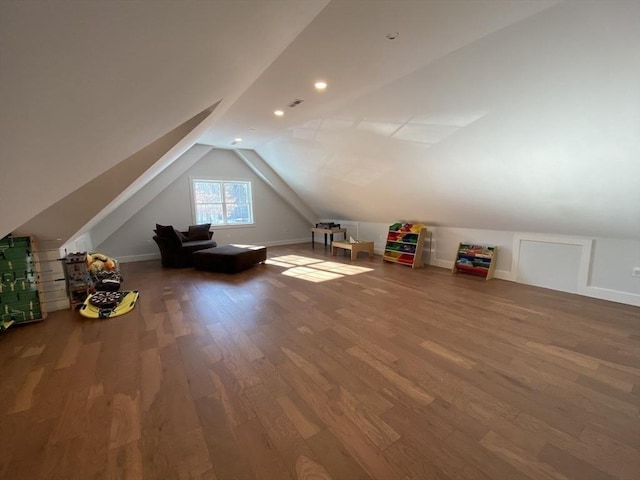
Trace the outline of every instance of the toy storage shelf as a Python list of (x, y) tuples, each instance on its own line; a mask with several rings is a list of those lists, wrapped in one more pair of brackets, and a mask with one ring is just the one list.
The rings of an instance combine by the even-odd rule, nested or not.
[(47, 314), (43, 306), (40, 273), (40, 263), (35, 241), (31, 236), (8, 236), (0, 239), (0, 331), (6, 330), (10, 326), (40, 321), (46, 318)]
[(454, 265), (452, 269), (452, 273), (466, 273), (483, 277), (487, 280), (491, 279), (494, 274), (496, 262), (497, 246), (491, 246), (476, 245), (468, 243), (460, 243), (458, 249)]
[(71, 309), (74, 310), (80, 307), (91, 293), (93, 293), (94, 287), (89, 271), (86, 265), (87, 252), (79, 252), (77, 253), (69, 253), (64, 259), (66, 285)]
[(413, 268), (418, 268), (423, 266), (422, 257), (423, 247), (427, 232), (426, 227), (422, 224), (405, 223), (400, 222), (390, 225), (387, 237), (383, 259), (385, 261), (407, 265)]

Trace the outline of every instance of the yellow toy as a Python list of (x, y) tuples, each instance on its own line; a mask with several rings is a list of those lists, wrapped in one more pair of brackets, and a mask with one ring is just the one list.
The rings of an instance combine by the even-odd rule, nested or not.
[(99, 253), (91, 253), (86, 255), (86, 264), (88, 269), (90, 273), (94, 275), (101, 272), (106, 271), (112, 271), (116, 270), (117, 266), (117, 262), (113, 259), (106, 255)]
[(86, 299), (80, 309), (80, 314), (85, 317), (105, 319), (119, 316), (129, 312), (134, 308), (139, 295), (139, 291), (122, 291), (120, 292), (98, 292), (91, 295)]

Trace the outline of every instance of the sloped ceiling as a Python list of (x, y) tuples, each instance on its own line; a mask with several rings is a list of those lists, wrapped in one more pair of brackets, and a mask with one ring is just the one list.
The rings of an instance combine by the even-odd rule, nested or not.
[[(200, 142), (229, 149), (236, 136), (244, 138), (239, 147), (255, 149), (320, 217), (379, 222), (413, 219), (436, 225), (624, 238), (640, 237), (640, 4), (634, 1), (544, 0), (305, 1), (171, 2), (18, 2), (2, 0), (0, 20), (0, 236), (9, 232), (221, 99)], [(330, 83), (326, 93), (315, 92), (311, 84), (320, 78)], [(10, 202), (28, 190), (38, 192), (23, 203)], [(293, 110), (284, 106), (296, 97), (305, 101)], [(272, 116), (276, 107), (286, 110), (283, 118)]]
[(97, 177), (81, 186), (62, 199), (38, 214), (19, 228), (19, 233), (33, 235), (39, 238), (58, 239), (66, 238), (69, 232), (75, 232), (88, 223), (103, 210), (105, 205), (121, 194), (127, 185), (132, 183), (141, 176), (160, 158), (211, 114), (210, 110), (205, 110), (191, 119)]
[[(41, 212), (154, 142), (210, 106), (220, 102), (209, 121), (218, 119), (326, 5), (328, 0), (301, 2), (297, 0), (258, 1), (87, 1), (63, 0), (39, 1), (2, 0), (0, 4), (0, 237), (20, 227)], [(109, 179), (127, 184), (128, 178)], [(74, 202), (81, 209), (82, 198)], [(66, 215), (75, 215), (73, 207)]]
[[(322, 218), (342, 218), (378, 222), (412, 219), (439, 226), (640, 239), (640, 2), (590, 1), (537, 2), (418, 2), (389, 5), (383, 1), (350, 16), (354, 3), (332, 2), (227, 113), (241, 125), (249, 124), (250, 107), (269, 97), (275, 100), (265, 113), (293, 98), (306, 99), (300, 106), (286, 110), (282, 124), (288, 131), (269, 141), (257, 135), (255, 148)], [(329, 89), (322, 95), (313, 92), (312, 81), (320, 76), (328, 81)], [(387, 41), (386, 32), (398, 31), (396, 40)], [(218, 130), (211, 140), (224, 141)], [(268, 89), (280, 76), (280, 84)]]

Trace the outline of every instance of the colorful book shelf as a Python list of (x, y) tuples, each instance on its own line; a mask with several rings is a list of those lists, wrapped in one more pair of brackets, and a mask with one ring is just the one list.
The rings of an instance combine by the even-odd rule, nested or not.
[(467, 273), (484, 277), (487, 281), (492, 278), (494, 274), (496, 262), (497, 246), (487, 246), (464, 243), (460, 243), (458, 249), (454, 265), (452, 269), (452, 273)]
[(406, 223), (399, 222), (390, 226), (387, 237), (383, 259), (385, 261), (407, 265), (413, 268), (423, 267), (422, 256), (427, 230), (426, 226), (422, 224)]

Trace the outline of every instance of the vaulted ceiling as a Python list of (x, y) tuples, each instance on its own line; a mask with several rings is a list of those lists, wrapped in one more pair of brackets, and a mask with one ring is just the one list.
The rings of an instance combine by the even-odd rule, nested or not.
[[(64, 228), (49, 234), (68, 238), (131, 187), (143, 183), (196, 142), (229, 149), (237, 136), (243, 139), (239, 146), (256, 150), (319, 217), (385, 222), (401, 218), (427, 221), (434, 225), (636, 239), (640, 234), (640, 7), (637, 1), (541, 0), (306, 1), (292, 0), (180, 2), (140, 2), (0, 1), (0, 236), (26, 226), (66, 224)], [(330, 84), (325, 92), (314, 91), (313, 82), (322, 78)], [(99, 183), (109, 181), (110, 188), (81, 188)], [(305, 100), (294, 108), (285, 106), (295, 99)], [(283, 118), (272, 115), (275, 109), (285, 110)], [(65, 215), (78, 221), (61, 222)]]

